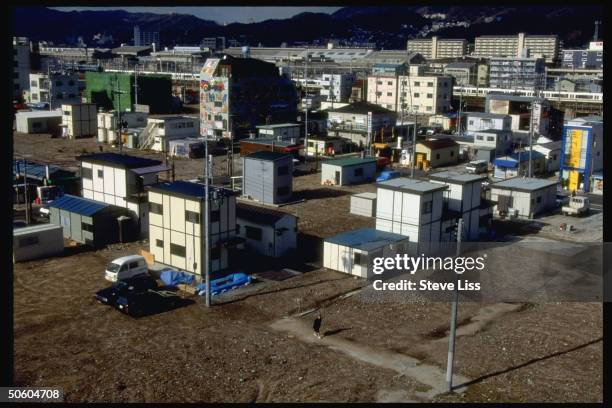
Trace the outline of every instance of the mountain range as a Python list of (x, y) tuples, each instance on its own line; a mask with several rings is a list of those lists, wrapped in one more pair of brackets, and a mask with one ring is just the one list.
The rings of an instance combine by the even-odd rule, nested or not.
[[(603, 17), (603, 8), (595, 6), (526, 6), (518, 7), (496, 6), (402, 6), (374, 7), (344, 7), (331, 14), (305, 12), (286, 19), (273, 19), (255, 23), (234, 23), (225, 25), (186, 14), (163, 14), (127, 12), (123, 10), (75, 11), (61, 11), (43, 7), (30, 6), (13, 8), (13, 35), (30, 37), (34, 41), (46, 40), (58, 45), (74, 45), (81, 36), (86, 44), (92, 45), (92, 38), (99, 33), (112, 37), (114, 46), (124, 43), (131, 44), (133, 40), (133, 26), (139, 24), (141, 31), (159, 31), (161, 45), (170, 47), (177, 45), (198, 45), (204, 37), (221, 36), (235, 40), (241, 45), (261, 46), (280, 46), (282, 41), (290, 45), (297, 42), (324, 43), (330, 40), (376, 43), (378, 47), (386, 49), (405, 49), (407, 39), (423, 33), (434, 21), (424, 17), (433, 13), (446, 14), (446, 21), (463, 21), (469, 23), (470, 27), (446, 27), (434, 32), (441, 38), (466, 38), (471, 41), (477, 35), (502, 34), (515, 34), (522, 31), (531, 34), (557, 34), (567, 47), (581, 47), (593, 37), (594, 21)], [(603, 36), (603, 23), (600, 27), (600, 36)]]

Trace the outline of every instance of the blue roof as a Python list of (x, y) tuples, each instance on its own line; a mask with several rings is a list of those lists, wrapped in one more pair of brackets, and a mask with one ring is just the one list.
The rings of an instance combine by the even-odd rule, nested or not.
[[(509, 155), (500, 157), (493, 160), (493, 164), (496, 166), (505, 167), (517, 167), (519, 159), (519, 153), (514, 153)], [(525, 162), (529, 161), (529, 151), (525, 152), (520, 152), (520, 162)], [(542, 153), (535, 151), (531, 151), (532, 159), (536, 159), (544, 157)]]
[[(163, 193), (196, 198), (201, 199), (205, 197), (205, 184), (186, 181), (175, 181), (173, 182), (167, 182), (155, 184), (150, 187), (150, 191), (157, 191)], [(225, 188), (209, 186), (209, 192), (217, 191), (219, 193), (223, 196), (229, 196), (234, 195), (233, 191)]]
[(393, 233), (377, 230), (373, 228), (365, 228), (341, 233), (335, 236), (327, 238), (323, 241), (331, 243), (367, 251), (373, 250), (398, 241), (408, 240), (409, 237)]
[(81, 197), (66, 194), (66, 195), (54, 200), (48, 205), (52, 208), (56, 208), (79, 214), (85, 216), (92, 216), (102, 210), (110, 206), (109, 204), (88, 199)]
[(129, 169), (147, 167), (158, 165), (162, 163), (162, 161), (150, 159), (109, 152), (97, 153), (79, 156), (78, 159), (82, 161), (111, 165), (117, 165), (123, 168)]
[[(40, 180), (46, 177), (46, 173), (45, 164), (28, 161), (26, 159), (26, 173), (28, 177)], [(49, 165), (49, 175), (51, 179), (74, 177), (75, 173), (53, 165)], [(24, 169), (24, 165), (23, 160), (13, 160), (13, 175), (23, 175)]]

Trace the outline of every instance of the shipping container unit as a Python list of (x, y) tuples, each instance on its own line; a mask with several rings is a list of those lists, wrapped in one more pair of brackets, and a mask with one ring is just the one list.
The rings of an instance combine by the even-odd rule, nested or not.
[(277, 204), (286, 202), (290, 200), (292, 196), (293, 176), (293, 155), (267, 151), (258, 151), (242, 158), (243, 172), (243, 186), (242, 195), (250, 199), (266, 204)]
[(443, 191), (447, 190), (448, 186), (415, 179), (403, 178), (391, 179), (377, 184), (376, 229), (403, 235), (409, 237), (411, 255), (436, 253), (440, 249), (443, 208)]
[(97, 201), (70, 195), (65, 195), (53, 201), (49, 206), (50, 210), (50, 223), (63, 227), (63, 237), (93, 247), (98, 248), (108, 244), (132, 241), (138, 237), (137, 227), (130, 217), (127, 209)]
[(62, 105), (62, 118), (63, 136), (72, 139), (83, 137), (89, 137), (96, 136), (97, 132), (97, 109), (95, 104), (86, 103), (82, 104), (70, 104)]
[(334, 185), (343, 186), (369, 182), (375, 181), (377, 162), (377, 158), (373, 157), (367, 157), (363, 158), (357, 157), (346, 158), (330, 160), (323, 162), (321, 168), (321, 185)]
[(397, 254), (408, 254), (409, 238), (399, 234), (387, 232), (371, 228), (365, 228), (341, 233), (335, 236), (324, 239), (323, 258), (323, 267), (329, 269), (368, 279), (373, 276), (373, 259), (377, 257), (393, 257)]
[(238, 202), (236, 206), (237, 230), (237, 235), (245, 240), (245, 245), (246, 249), (265, 256), (276, 258), (291, 255), (297, 248), (297, 219), (294, 215), (270, 209)]
[[(459, 173), (455, 171), (441, 171), (429, 175), (429, 181), (435, 184), (442, 184), (448, 186), (448, 189), (443, 191), (444, 206), (443, 211), (449, 215), (446, 218), (453, 224), (457, 222), (458, 218), (462, 218), (464, 227), (463, 238), (466, 240), (478, 240), (481, 225), (488, 226), (488, 219), (484, 218), (480, 219), (481, 207), (481, 202), (482, 182), (488, 177), (476, 175)], [(451, 241), (450, 232), (446, 240)], [(443, 225), (441, 233), (445, 233), (445, 229)]]
[(63, 229), (61, 226), (53, 224), (42, 224), (16, 229), (13, 232), (13, 258), (14, 262), (19, 262), (43, 258), (61, 253), (64, 251)]
[(515, 177), (496, 183), (491, 184), (491, 201), (496, 203), (493, 208), (493, 214), (496, 216), (513, 218), (530, 219), (539, 214), (556, 208), (557, 181), (534, 178)]
[(258, 138), (292, 141), (294, 144), (301, 138), (303, 125), (295, 123), (283, 123), (281, 124), (265, 125), (257, 126)]
[(240, 141), (240, 156), (246, 156), (252, 153), (263, 151), (271, 151), (279, 153), (285, 153), (290, 154), (295, 158), (299, 158), (299, 153), (302, 146), (301, 144), (290, 141), (280, 141), (272, 139), (245, 139)]
[[(154, 257), (155, 262), (194, 274), (197, 280), (201, 281), (205, 272), (204, 264), (205, 242), (204, 238), (205, 190), (204, 184), (184, 181), (177, 181), (169, 183), (159, 183), (149, 188), (149, 238), (150, 252)], [(211, 273), (222, 271), (231, 266), (230, 261), (234, 255), (233, 250), (242, 240), (236, 237), (236, 204), (235, 193), (228, 189), (209, 186), (209, 233)]]
[(62, 120), (62, 112), (59, 110), (55, 111), (23, 111), (15, 113), (16, 131), (22, 133), (34, 134), (39, 133), (48, 133), (59, 136), (61, 132), (60, 127)]
[[(137, 98), (138, 105), (148, 105), (150, 113), (172, 113), (172, 88), (170, 75), (158, 75), (142, 74), (137, 76), (127, 73), (101, 72), (85, 72), (85, 79), (86, 83), (85, 94), (87, 101), (107, 110), (133, 110)], [(136, 99), (136, 89), (138, 94)]]
[(367, 217), (375, 217), (376, 213), (376, 201), (377, 197), (376, 193), (362, 193), (351, 196), (350, 207), (350, 213)]

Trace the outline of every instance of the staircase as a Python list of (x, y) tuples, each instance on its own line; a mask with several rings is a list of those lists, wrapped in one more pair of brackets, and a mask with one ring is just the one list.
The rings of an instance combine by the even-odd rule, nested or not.
[(138, 137), (138, 145), (140, 149), (150, 149), (153, 145), (155, 141), (155, 136), (157, 133), (155, 123), (148, 123), (146, 127), (142, 130)]

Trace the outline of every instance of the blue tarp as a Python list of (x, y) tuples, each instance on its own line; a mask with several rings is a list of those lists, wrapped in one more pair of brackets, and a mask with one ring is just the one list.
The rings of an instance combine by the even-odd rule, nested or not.
[(175, 286), (182, 283), (187, 284), (192, 284), (194, 280), (194, 275), (185, 272), (181, 272), (173, 270), (168, 269), (161, 272), (160, 278), (164, 283), (165, 285), (170, 286)]
[(499, 159), (495, 159), (493, 162), (494, 165), (500, 167), (512, 168), (516, 168), (518, 165), (518, 161)]

